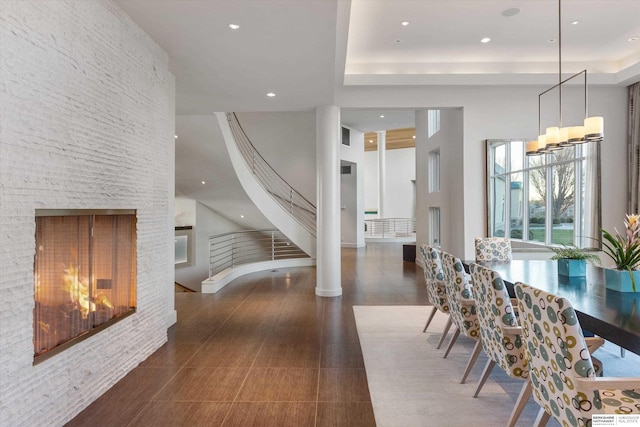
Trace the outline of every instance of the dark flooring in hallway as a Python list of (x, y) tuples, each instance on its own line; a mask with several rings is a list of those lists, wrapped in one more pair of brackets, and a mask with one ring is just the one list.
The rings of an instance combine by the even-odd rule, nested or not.
[(352, 305), (409, 305), (428, 304), (421, 268), (402, 260), (402, 244), (378, 244), (359, 249), (342, 249), (342, 296), (335, 298), (315, 297), (315, 268), (282, 269), (252, 274), (236, 280), (216, 294), (175, 293), (178, 323), (168, 330), (168, 342), (74, 419), (67, 426), (348, 426), (371, 426), (375, 424)]

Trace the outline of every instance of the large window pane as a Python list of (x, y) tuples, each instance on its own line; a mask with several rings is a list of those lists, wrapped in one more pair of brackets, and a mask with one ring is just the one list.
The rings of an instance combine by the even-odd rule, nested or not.
[(493, 213), (493, 220), (492, 227), (493, 235), (504, 237), (505, 233), (506, 207), (505, 203), (506, 197), (506, 182), (504, 176), (499, 176), (492, 179), (493, 195), (492, 201), (493, 203), (492, 209)]
[(502, 144), (495, 147), (493, 151), (493, 170), (492, 174), (496, 175), (505, 173), (506, 169), (506, 144)]
[(523, 169), (524, 151), (524, 141), (512, 141), (510, 145), (510, 171), (518, 171)]
[(528, 206), (529, 240), (544, 243), (545, 241), (545, 228), (546, 206), (544, 195), (546, 186), (545, 168), (532, 169), (529, 173), (529, 193)]
[(510, 238), (523, 239), (523, 204), (524, 200), (523, 173), (516, 173), (511, 174), (510, 191)]
[(567, 163), (561, 163), (552, 167), (552, 187), (553, 191), (552, 198), (552, 221), (553, 225), (552, 232), (552, 243), (562, 245), (571, 245), (574, 241), (574, 224), (575, 202), (575, 162), (569, 162)]

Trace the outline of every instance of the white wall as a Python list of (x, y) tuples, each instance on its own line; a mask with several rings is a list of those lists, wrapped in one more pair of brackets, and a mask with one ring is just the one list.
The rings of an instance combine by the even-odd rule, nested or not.
[(384, 208), (385, 216), (389, 218), (415, 218), (415, 194), (414, 185), (412, 181), (416, 179), (415, 171), (416, 165), (415, 156), (416, 150), (414, 148), (399, 149), (387, 150), (386, 155), (387, 166), (386, 173), (386, 183), (385, 204)]
[(346, 206), (346, 210), (341, 210), (341, 241), (343, 246), (354, 247), (362, 247), (365, 245), (364, 230), (364, 214), (365, 204), (364, 199), (365, 193), (364, 188), (365, 184), (364, 149), (364, 133), (358, 129), (349, 128), (350, 132), (350, 146), (341, 146), (340, 154), (341, 160), (348, 161), (352, 166), (352, 176), (342, 175), (341, 184), (341, 206)]
[(193, 265), (175, 268), (175, 281), (193, 290), (201, 292), (201, 282), (209, 277), (209, 237), (218, 234), (229, 232), (243, 230), (242, 226), (226, 218), (199, 202), (193, 200), (195, 210), (194, 214), (195, 218), (192, 235), (195, 240), (193, 247), (194, 251), (193, 255), (194, 259)]
[[(342, 108), (370, 108), (375, 107), (398, 108), (461, 108), (464, 119), (462, 123), (463, 139), (456, 142), (463, 157), (460, 173), (454, 179), (463, 181), (458, 188), (464, 191), (454, 191), (444, 196), (456, 201), (457, 205), (442, 215), (457, 215), (457, 210), (462, 209), (463, 213), (457, 228), (461, 230), (462, 236), (451, 236), (451, 251), (467, 258), (474, 256), (474, 237), (486, 235), (485, 177), (484, 139), (527, 138), (538, 135), (537, 123), (538, 94), (547, 88), (536, 86), (492, 86), (474, 87), (466, 86), (434, 87), (365, 87), (349, 86), (337, 90), (336, 101)], [(613, 87), (591, 86), (589, 90), (589, 115), (602, 115), (605, 119), (606, 139), (603, 144), (602, 157), (602, 211), (603, 226), (608, 229), (621, 226), (626, 208), (626, 196), (627, 186), (624, 169), (626, 169), (626, 118), (627, 96), (625, 87)], [(574, 106), (575, 114), (564, 113), (565, 124), (571, 123), (584, 106)], [(563, 92), (567, 99), (576, 98), (575, 93), (582, 91), (582, 87), (569, 87)], [(427, 219), (427, 212), (418, 205), (417, 220), (419, 224)], [(447, 166), (443, 159), (443, 167)], [(565, 103), (566, 108), (572, 108)]]
[[(444, 250), (454, 253), (462, 246), (463, 237), (463, 231), (460, 225), (463, 221), (463, 198), (450, 196), (454, 194), (460, 194), (464, 192), (463, 186), (462, 120), (462, 109), (440, 110), (440, 131), (428, 137), (427, 111), (421, 111), (416, 114), (416, 132), (417, 206), (418, 213), (417, 228), (417, 242), (421, 244), (430, 242), (429, 221), (429, 208), (440, 208), (440, 226), (441, 246)], [(435, 150), (440, 150), (440, 191), (429, 192), (429, 154)]]
[[(95, 1), (0, 2), (0, 88), (1, 93), (0, 174), (0, 336), (0, 426), (63, 425), (167, 341), (167, 319), (174, 304), (168, 300), (172, 277), (170, 231), (173, 227), (172, 178), (173, 119), (172, 102), (173, 78), (169, 72), (167, 55), (123, 13), (111, 2)], [(137, 209), (137, 308), (136, 313), (34, 366), (33, 334), (35, 226), (34, 211), (39, 208), (62, 209)]]
[(237, 114), (240, 124), (255, 147), (265, 159), (288, 183), (308, 200), (315, 204), (316, 196), (316, 153), (315, 136), (316, 130), (315, 113), (311, 112), (244, 112)]
[[(386, 150), (386, 185), (384, 213), (386, 218), (415, 218), (415, 192), (412, 180), (416, 180), (416, 148), (405, 148)], [(378, 208), (378, 151), (366, 151), (365, 156), (365, 205), (367, 209)]]
[(184, 197), (176, 196), (174, 203), (174, 209), (175, 213), (174, 218), (176, 227), (181, 226), (195, 226), (196, 222), (196, 200), (191, 199)]
[[(378, 210), (379, 203), (378, 182), (378, 176), (379, 172), (378, 163), (378, 150), (374, 151), (365, 151), (364, 156), (364, 206), (366, 211)], [(379, 218), (378, 214), (368, 214), (365, 218)]]

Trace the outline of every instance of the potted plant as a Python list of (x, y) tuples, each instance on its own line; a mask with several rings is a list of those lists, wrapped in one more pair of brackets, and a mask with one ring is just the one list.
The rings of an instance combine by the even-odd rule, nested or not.
[(558, 261), (558, 274), (569, 277), (586, 276), (586, 262), (600, 262), (599, 257), (594, 253), (587, 252), (583, 249), (578, 248), (574, 246), (564, 246), (562, 247), (553, 247), (551, 248), (556, 254), (550, 258)]
[(636, 281), (640, 280), (640, 234), (640, 215), (636, 214), (627, 214), (624, 222), (625, 226), (625, 233), (621, 233), (615, 228), (616, 235), (615, 236), (603, 229), (602, 232), (603, 238), (602, 242), (604, 252), (614, 261), (616, 269), (606, 269), (606, 282), (607, 288), (623, 292), (636, 292)]

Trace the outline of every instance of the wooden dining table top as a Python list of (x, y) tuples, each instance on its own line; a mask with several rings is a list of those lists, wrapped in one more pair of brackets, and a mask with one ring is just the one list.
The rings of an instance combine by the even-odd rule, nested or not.
[[(581, 327), (640, 356), (640, 293), (626, 293), (607, 289), (605, 285), (605, 269), (591, 265), (587, 265), (587, 275), (582, 277), (569, 277), (558, 275), (557, 262), (550, 260), (515, 260), (508, 262), (477, 262), (480, 264), (495, 271), (500, 274), (510, 293), (513, 297), (513, 285), (518, 281), (569, 300), (576, 311)], [(466, 266), (475, 261), (467, 261)]]

